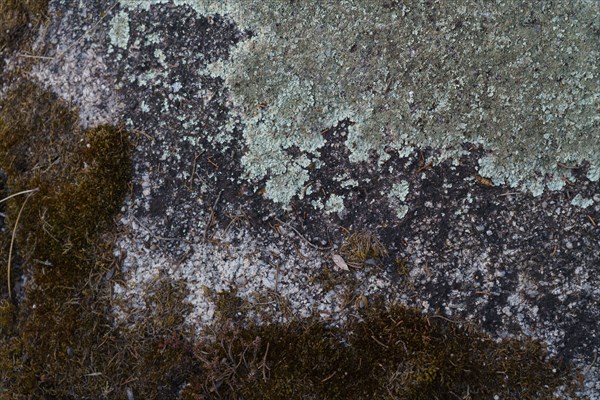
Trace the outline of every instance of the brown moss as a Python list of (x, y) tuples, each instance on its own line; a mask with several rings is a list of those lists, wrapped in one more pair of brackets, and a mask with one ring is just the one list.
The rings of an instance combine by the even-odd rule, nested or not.
[(215, 294), (216, 298), (215, 300), (216, 308), (216, 312), (219, 318), (223, 320), (234, 320), (239, 319), (241, 310), (244, 303), (242, 299), (238, 296), (236, 290), (227, 291), (219, 292)]
[(295, 321), (287, 324), (251, 325), (245, 328), (226, 326), (219, 331), (214, 342), (200, 344), (197, 354), (205, 372), (204, 380), (187, 390), (189, 395), (195, 390), (196, 398), (253, 399), (442, 399), (463, 398), (492, 399), (496, 395), (504, 399), (551, 399), (555, 390), (562, 385), (571, 385), (575, 375), (564, 362), (548, 358), (543, 347), (533, 341), (512, 339), (496, 342), (484, 333), (441, 318), (426, 316), (415, 310), (401, 306), (394, 306), (388, 309), (377, 303), (341, 328), (330, 327), (316, 320)]
[(341, 283), (342, 277), (334, 271), (326, 266), (322, 266), (315, 275), (311, 276), (309, 280), (311, 284), (315, 283), (320, 284), (324, 291), (328, 292), (332, 290)]
[(4, 77), (2, 73), (5, 65), (4, 54), (19, 49), (23, 49), (29, 46), (33, 33), (46, 19), (48, 0), (2, 0), (0, 3), (0, 85)]
[[(136, 320), (130, 327), (119, 326), (111, 317), (112, 301), (110, 279), (119, 276), (119, 261), (113, 256), (113, 220), (128, 189), (131, 168), (129, 140), (124, 130), (109, 126), (101, 126), (85, 131), (79, 129), (76, 114), (56, 96), (30, 83), (24, 83), (9, 92), (0, 103), (0, 168), (6, 172), (6, 194), (32, 188), (38, 189), (29, 199), (16, 230), (16, 252), (19, 257), (13, 268), (19, 266), (29, 279), (21, 302), (7, 300), (6, 281), (2, 285), (2, 301), (0, 311), (0, 385), (2, 398), (75, 398), (79, 399), (124, 398), (130, 393), (139, 398), (173, 398), (191, 375), (199, 374), (192, 350), (192, 333), (182, 324), (189, 307), (184, 301), (186, 294), (183, 286), (160, 277), (146, 296), (147, 312), (131, 316)], [(6, 202), (6, 225), (13, 226), (24, 197), (15, 197)], [(11, 234), (9, 229), (1, 237)]]
[(388, 254), (387, 250), (379, 238), (375, 233), (368, 231), (358, 231), (360, 232), (355, 232), (346, 237), (340, 249), (340, 253), (344, 258), (348, 265), (357, 268), (361, 267), (369, 260), (376, 260), (387, 256)]

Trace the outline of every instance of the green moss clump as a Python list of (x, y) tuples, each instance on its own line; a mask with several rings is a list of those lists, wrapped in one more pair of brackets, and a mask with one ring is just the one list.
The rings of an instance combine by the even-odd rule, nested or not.
[(481, 332), (441, 318), (426, 316), (413, 309), (397, 305), (387, 309), (380, 303), (363, 311), (361, 316), (341, 328), (329, 327), (317, 320), (297, 321), (282, 325), (275, 324), (221, 329), (212, 345), (203, 344), (202, 351), (198, 353), (205, 373), (203, 381), (195, 386), (197, 393), (212, 398), (238, 399), (437, 399), (465, 398), (492, 399), (496, 395), (504, 399), (552, 399), (554, 390), (563, 385), (573, 390), (574, 375), (567, 365), (555, 359), (549, 359), (543, 347), (529, 340), (508, 339), (498, 342)]

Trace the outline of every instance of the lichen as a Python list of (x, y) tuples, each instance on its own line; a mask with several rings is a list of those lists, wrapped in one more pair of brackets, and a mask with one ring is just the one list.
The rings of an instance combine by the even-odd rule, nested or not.
[(582, 208), (586, 208), (590, 206), (594, 203), (593, 199), (583, 197), (581, 194), (577, 194), (572, 200), (571, 203), (572, 205), (577, 206)]
[[(599, 152), (597, 105), (600, 97), (597, 68), (600, 58), (596, 43), (594, 16), (600, 12), (598, 2), (550, 3), (542, 5), (468, 1), (459, 5), (434, 1), (378, 3), (347, 0), (323, 4), (316, 2), (290, 5), (279, 1), (256, 2), (244, 0), (221, 2), (182, 0), (177, 4), (188, 4), (200, 13), (227, 13), (242, 27), (255, 31), (251, 39), (239, 45), (226, 64), (217, 69), (224, 78), (245, 126), (245, 137), (250, 146), (244, 165), (251, 179), (296, 174), (293, 170), (264, 167), (262, 157), (267, 150), (282, 166), (294, 162), (283, 150), (295, 145), (306, 155), (317, 155), (323, 143), (318, 132), (345, 118), (353, 120), (347, 139), (351, 162), (365, 161), (373, 150), (381, 164), (388, 156), (384, 149), (402, 149), (412, 146), (430, 146), (460, 153), (460, 145), (465, 142), (483, 145), (494, 153), (482, 164), (482, 174), (497, 182), (529, 189), (537, 194), (544, 190), (545, 182), (536, 176), (557, 172), (557, 163), (596, 161)], [(123, 4), (133, 7), (162, 3), (130, 0)], [(259, 118), (255, 118), (257, 104), (266, 104)], [(300, 188), (294, 187), (289, 192), (298, 195)], [(289, 194), (277, 198), (290, 199)]]
[(344, 211), (344, 201), (343, 197), (335, 194), (331, 194), (327, 200), (325, 204), (325, 212), (328, 213), (338, 213), (338, 214)]
[(396, 216), (400, 219), (404, 218), (404, 217), (408, 211), (408, 207), (405, 203), (406, 198), (409, 193), (409, 183), (403, 180), (399, 183), (393, 184), (388, 194), (388, 198), (390, 205), (390, 207), (396, 211)]
[(125, 11), (120, 11), (111, 21), (111, 27), (109, 33), (110, 41), (113, 46), (126, 49), (129, 41), (129, 14)]

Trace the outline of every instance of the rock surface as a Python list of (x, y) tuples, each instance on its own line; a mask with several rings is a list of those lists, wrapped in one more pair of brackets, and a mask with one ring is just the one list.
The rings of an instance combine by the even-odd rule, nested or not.
[[(472, 321), (496, 337), (525, 335), (543, 340), (552, 352), (573, 361), (585, 372), (585, 393), (595, 399), (600, 387), (596, 358), (600, 343), (600, 210), (599, 47), (598, 2), (579, 0), (568, 7), (534, 6), (503, 17), (504, 4), (449, 10), (432, 1), (409, 8), (393, 1), (372, 9), (349, 0), (337, 6), (305, 7), (269, 2), (253, 12), (248, 1), (146, 1), (129, 0), (108, 8), (104, 1), (51, 1), (51, 21), (36, 43), (36, 52), (53, 59), (41, 59), (30, 75), (79, 107), (82, 125), (123, 122), (136, 136), (133, 186), (120, 223), (122, 233), (114, 252), (123, 255), (124, 285), (115, 285), (115, 295), (122, 301), (114, 312), (121, 316), (142, 305), (142, 294), (160, 273), (186, 282), (193, 310), (188, 323), (206, 325), (213, 320), (214, 306), (205, 291), (233, 290), (246, 301), (266, 304), (283, 317), (317, 315), (337, 323), (375, 295), (416, 306), (425, 312)], [(344, 270), (337, 257), (351, 232), (375, 232), (387, 250), (387, 256)], [(351, 38), (331, 36), (350, 20), (362, 28)]]

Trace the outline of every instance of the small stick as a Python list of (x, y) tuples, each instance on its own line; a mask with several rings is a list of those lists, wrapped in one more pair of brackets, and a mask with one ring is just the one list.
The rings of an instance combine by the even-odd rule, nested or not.
[(35, 192), (39, 190), (39, 188), (34, 188), (36, 189), (27, 190), (12, 194), (0, 200), (0, 204), (1, 203), (8, 200), (9, 199), (17, 196), (23, 194), (31, 193)]
[(211, 212), (208, 220), (206, 225), (205, 226), (203, 237), (204, 241), (208, 240), (207, 239), (208, 230), (210, 226), (213, 221), (214, 215), (214, 210), (216, 207), (217, 203), (218, 203), (223, 192), (223, 190), (221, 190), (218, 195), (211, 209)]
[(416, 173), (419, 173), (425, 170), (432, 168), (433, 164), (434, 163), (430, 162), (425, 165), (424, 165), (417, 169)]
[(143, 224), (141, 222), (138, 218), (132, 215), (133, 219), (143, 228), (155, 239), (159, 241), (180, 241), (178, 240), (186, 241), (179, 238), (173, 238), (163, 237), (155, 235), (153, 231)]
[(373, 335), (371, 335), (371, 338), (380, 345), (386, 349), (390, 349), (388, 348), (390, 347), (380, 341)]
[(25, 199), (18, 213), (13, 230), (11, 240), (9, 251), (7, 269), (7, 284), (8, 290), (9, 300), (12, 300), (11, 281), (11, 266), (12, 254), (17, 227), (23, 210), (27, 201), (34, 191), (36, 191), (39, 189), (35, 189), (27, 192), (30, 192)]
[(207, 160), (215, 169), (218, 169), (219, 168), (218, 164), (215, 163), (212, 159), (212, 157), (208, 157)]
[(583, 374), (584, 376), (588, 374), (591, 369), (595, 364), (597, 360), (598, 354), (596, 351), (594, 354), (594, 358), (591, 364), (587, 366), (585, 372)]
[(184, 261), (186, 261), (189, 256), (192, 252), (194, 250), (190, 249), (184, 255), (177, 263), (171, 273), (175, 273), (177, 271)]
[(504, 196), (517, 195), (521, 193), (518, 192), (506, 192), (508, 193), (503, 193), (498, 196)]
[(308, 244), (312, 247), (318, 250), (323, 250), (323, 251), (332, 249), (330, 248), (332, 247), (321, 247), (314, 244), (304, 237), (298, 230), (288, 223), (284, 223), (284, 222), (277, 218), (275, 218), (276, 221), (283, 225), (287, 225), (298, 235)]
[(195, 154), (192, 167), (192, 170), (189, 182), (189, 190), (192, 190), (193, 184), (194, 176), (196, 173), (196, 163), (198, 158), (202, 153), (200, 154)]
[(596, 222), (595, 221), (591, 215), (588, 215), (588, 217), (590, 221), (593, 225), (593, 226), (597, 226)]
[(454, 324), (458, 324), (458, 322), (450, 319), (444, 316), (438, 314), (434, 314), (430, 317), (438, 318), (442, 319)]
[(575, 187), (575, 184), (567, 178), (563, 176), (559, 177), (568, 185), (574, 187)]
[(269, 369), (268, 368), (266, 362), (267, 357), (270, 345), (270, 342), (267, 342), (267, 347), (261, 363), (260, 368), (262, 369), (263, 377), (263, 378), (266, 383), (267, 379), (265, 370)]
[(276, 268), (275, 281), (274, 290), (277, 294), (278, 292), (278, 285), (279, 277), (280, 267), (280, 263), (278, 260)]
[(337, 371), (334, 371), (332, 374), (322, 380), (321, 383), (323, 383), (334, 377), (336, 375)]
[(17, 56), (23, 58), (39, 59), (50, 60), (54, 60), (55, 57), (41, 56), (32, 55), (28, 54), (18, 53)]

